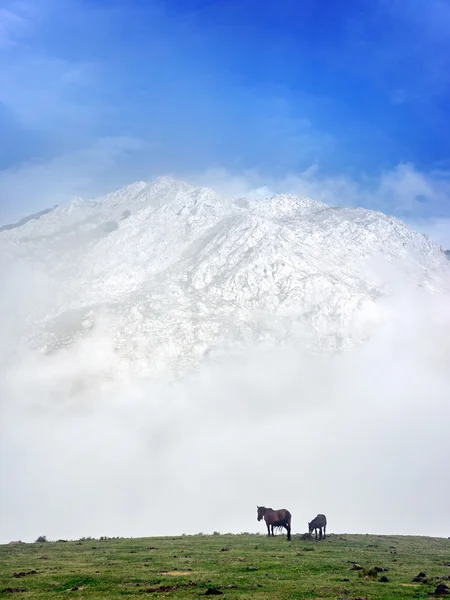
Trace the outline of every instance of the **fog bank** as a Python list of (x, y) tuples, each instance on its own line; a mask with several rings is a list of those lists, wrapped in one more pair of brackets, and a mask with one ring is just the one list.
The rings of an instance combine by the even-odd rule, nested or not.
[(377, 303), (381, 324), (369, 342), (335, 356), (305, 356), (299, 346), (247, 348), (240, 356), (201, 366), (196, 372), (175, 382), (153, 381), (114, 369), (115, 353), (106, 328), (74, 346), (51, 356), (38, 355), (15, 345), (14, 310), (2, 311), (4, 331), (0, 381), (1, 409), (1, 543), (16, 539), (32, 541), (40, 534), (52, 539), (86, 536), (142, 536), (205, 532), (264, 532), (264, 526), (256, 522), (256, 504), (289, 509), (293, 515), (293, 532), (305, 532), (308, 521), (319, 512), (327, 514), (330, 532), (388, 533), (448, 536), (450, 531), (448, 462), (450, 455), (450, 438), (448, 434), (450, 374), (448, 369), (450, 312), (448, 298), (404, 286), (390, 298)]

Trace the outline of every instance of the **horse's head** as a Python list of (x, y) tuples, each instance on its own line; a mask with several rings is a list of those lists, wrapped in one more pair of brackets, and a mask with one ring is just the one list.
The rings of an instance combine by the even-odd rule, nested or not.
[(257, 520), (259, 521), (263, 519), (266, 509), (266, 508), (262, 506), (262, 507), (257, 506)]

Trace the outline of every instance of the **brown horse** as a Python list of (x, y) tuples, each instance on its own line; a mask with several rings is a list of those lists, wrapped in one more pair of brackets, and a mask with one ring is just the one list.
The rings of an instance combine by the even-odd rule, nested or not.
[(317, 531), (319, 528), (319, 539), (322, 539), (322, 528), (323, 530), (323, 538), (326, 539), (326, 529), (327, 521), (326, 516), (322, 514), (318, 514), (312, 521), (308, 523), (309, 535), (311, 536), (312, 531), (315, 530), (315, 538), (317, 541)]
[(268, 535), (274, 536), (274, 527), (285, 528), (287, 531), (287, 540), (291, 540), (291, 513), (286, 509), (273, 510), (272, 508), (261, 507), (257, 506), (257, 520), (259, 521), (264, 518), (268, 531)]

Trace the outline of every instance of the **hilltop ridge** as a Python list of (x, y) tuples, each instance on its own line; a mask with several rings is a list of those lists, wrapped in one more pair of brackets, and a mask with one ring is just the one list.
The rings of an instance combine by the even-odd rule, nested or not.
[(394, 217), (361, 208), (330, 206), (312, 199), (284, 194), (257, 200), (250, 198), (223, 198), (213, 191), (163, 176), (151, 183), (140, 181), (94, 200), (77, 199), (0, 233), (1, 263), (9, 274), (16, 264), (34, 271), (29, 286), (45, 280), (47, 293), (36, 306), (27, 306), (26, 343), (42, 352), (55, 352), (91, 335), (100, 321), (107, 321), (121, 368), (141, 369), (156, 375), (185, 372), (223, 348), (236, 349), (245, 344), (274, 343), (297, 340), (312, 351), (335, 352), (365, 341), (382, 317), (377, 308), (377, 299), (389, 295), (391, 282), (373, 267), (377, 260), (391, 265), (409, 282), (431, 292), (447, 289), (449, 262), (443, 250), (426, 236), (414, 231)]

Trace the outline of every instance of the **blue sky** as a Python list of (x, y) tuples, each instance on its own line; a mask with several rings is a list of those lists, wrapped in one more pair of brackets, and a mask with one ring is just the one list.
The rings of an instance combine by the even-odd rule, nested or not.
[[(281, 0), (277, 3), (252, 0), (0, 0), (0, 221), (17, 218), (78, 194), (83, 196), (99, 194), (132, 181), (167, 173), (188, 177), (219, 170), (232, 176), (258, 172), (258, 181), (286, 181), (286, 177), (301, 177), (313, 167), (317, 182), (345, 181), (358, 189), (364, 206), (379, 198), (379, 208), (409, 219), (441, 219), (449, 217), (450, 163), (450, 3), (446, 0), (348, 0), (343, 4), (328, 0)], [(398, 184), (403, 200), (399, 203), (395, 190), (380, 198), (380, 189), (404, 172), (412, 203), (405, 202), (405, 182)], [(411, 189), (411, 179), (421, 181), (418, 191)]]

